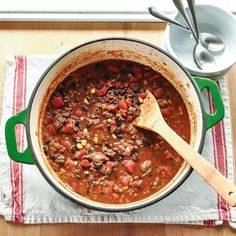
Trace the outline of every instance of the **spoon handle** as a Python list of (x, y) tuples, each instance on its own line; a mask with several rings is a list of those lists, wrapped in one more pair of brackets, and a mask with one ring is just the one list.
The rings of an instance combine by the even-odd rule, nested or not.
[(199, 38), (198, 38), (194, 28), (193, 27), (191, 22), (185, 10), (185, 8), (183, 4), (182, 0), (173, 0), (173, 2), (176, 7), (181, 15), (184, 19), (186, 23), (191, 31), (197, 43), (199, 40)]
[(170, 23), (172, 23), (176, 25), (181, 27), (182, 28), (186, 30), (188, 30), (190, 29), (186, 26), (180, 23), (174, 19), (173, 19), (169, 17), (163, 13), (156, 11), (155, 7), (149, 7), (148, 10), (151, 15), (157, 18), (161, 19)]
[(188, 4), (192, 17), (195, 29), (196, 35), (199, 39), (199, 31), (197, 22), (196, 17), (196, 11), (195, 0), (187, 0)]
[(205, 159), (198, 153), (186, 142), (168, 126), (168, 124), (164, 120), (159, 124), (154, 126), (152, 130), (159, 134), (179, 153), (190, 165), (196, 171), (207, 181), (218, 194), (224, 198), (227, 203), (231, 206), (236, 206), (236, 186), (228, 180), (219, 172)]

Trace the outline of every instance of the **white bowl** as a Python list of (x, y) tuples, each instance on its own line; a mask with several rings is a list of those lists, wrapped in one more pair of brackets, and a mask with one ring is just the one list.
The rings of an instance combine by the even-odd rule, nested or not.
[[(225, 48), (223, 52), (219, 53), (213, 53), (216, 63), (216, 69), (203, 70), (199, 69), (195, 63), (193, 57), (193, 50), (196, 43), (191, 33), (173, 24), (168, 24), (165, 31), (164, 35), (163, 44), (164, 48), (174, 57), (178, 60), (188, 69), (191, 74), (199, 76), (212, 77), (219, 77), (224, 75), (236, 61), (236, 19), (234, 15), (227, 11), (221, 8), (215, 6), (209, 5), (196, 5), (196, 14), (199, 28), (199, 32), (207, 32), (217, 36), (224, 42)], [(182, 17), (178, 13), (175, 17), (175, 19), (184, 24)], [(185, 9), (189, 12), (189, 9)]]

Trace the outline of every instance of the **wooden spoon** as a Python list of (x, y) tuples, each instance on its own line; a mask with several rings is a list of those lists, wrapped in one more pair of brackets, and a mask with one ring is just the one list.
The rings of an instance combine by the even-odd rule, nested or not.
[(228, 180), (219, 172), (205, 159), (198, 153), (185, 141), (176, 133), (171, 129), (165, 121), (163, 117), (158, 104), (154, 96), (147, 90), (147, 96), (141, 106), (141, 113), (139, 117), (132, 123), (137, 126), (155, 132), (161, 135), (190, 165), (193, 169), (199, 173), (218, 194), (224, 198), (227, 203), (231, 206), (236, 206), (236, 186)]

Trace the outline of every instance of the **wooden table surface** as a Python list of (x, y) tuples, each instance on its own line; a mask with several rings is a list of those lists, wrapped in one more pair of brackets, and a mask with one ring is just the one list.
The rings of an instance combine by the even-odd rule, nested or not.
[[(15, 23), (6, 22), (0, 24), (0, 112), (1, 110), (2, 93), (6, 74), (6, 69), (5, 56), (19, 54), (34, 54), (38, 55), (55, 54), (60, 54), (73, 47), (83, 42), (98, 38), (112, 36), (127, 36), (145, 40), (160, 46), (161, 39), (163, 35), (165, 24), (129, 23), (44, 23)], [(52, 236), (79, 235), (94, 235), (98, 236), (113, 235), (147, 235), (176, 236), (183, 235), (187, 236), (198, 235), (230, 236), (236, 234), (236, 230), (232, 230), (226, 223), (223, 226), (211, 227), (176, 225), (154, 224), (55, 224), (33, 225), (24, 225), (13, 223), (5, 222), (4, 218), (0, 217), (0, 236), (16, 236), (20, 235), (29, 236), (39, 236), (48, 235)], [(236, 105), (235, 101), (236, 79), (236, 66), (229, 71), (226, 77), (230, 95), (230, 100), (231, 116), (232, 120), (236, 120)], [(235, 154), (236, 140), (236, 125), (232, 125), (233, 135), (233, 145)]]

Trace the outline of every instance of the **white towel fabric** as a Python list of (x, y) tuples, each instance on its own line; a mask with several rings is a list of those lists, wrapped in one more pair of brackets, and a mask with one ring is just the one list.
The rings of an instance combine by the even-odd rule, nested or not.
[[(5, 123), (7, 119), (27, 106), (32, 91), (36, 83), (46, 68), (57, 56), (9, 56), (7, 59), (7, 76), (5, 84), (3, 101), (0, 140), (0, 214), (4, 216), (7, 221), (17, 221), (30, 224), (35, 223), (81, 222), (88, 223), (128, 222), (149, 223), (168, 223), (189, 224), (212, 225), (222, 224), (223, 221), (228, 221), (233, 227), (236, 226), (236, 210), (228, 206), (208, 185), (197, 173), (193, 172), (185, 182), (173, 193), (162, 201), (145, 208), (139, 210), (122, 213), (106, 213), (87, 209), (83, 207), (71, 202), (60, 195), (47, 183), (35, 165), (18, 164), (10, 160), (6, 150), (4, 134)], [(203, 153), (203, 156), (225, 175), (228, 179), (233, 180), (233, 160), (232, 153), (230, 120), (226, 85), (224, 79), (218, 81), (225, 106), (226, 114), (223, 120), (207, 132)], [(28, 144), (24, 136), (24, 129), (18, 127), (17, 135), (21, 149)], [(211, 100), (206, 92), (203, 99), (206, 107), (212, 107)]]

